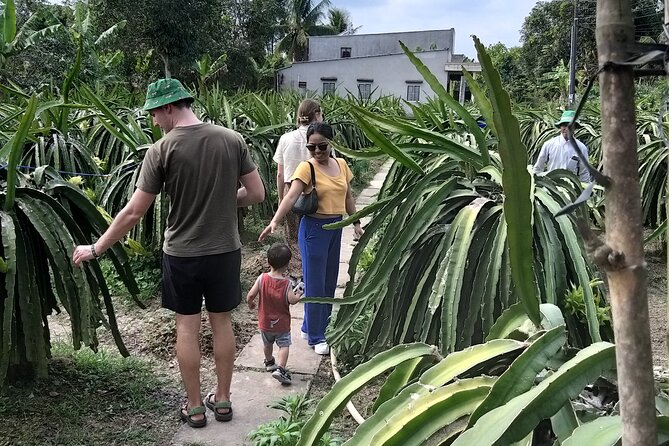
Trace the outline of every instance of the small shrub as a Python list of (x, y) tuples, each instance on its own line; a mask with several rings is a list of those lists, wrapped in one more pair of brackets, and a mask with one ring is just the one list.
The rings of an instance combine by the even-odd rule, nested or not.
[[(305, 394), (284, 396), (270, 407), (283, 411), (285, 414), (278, 419), (262, 425), (248, 435), (254, 446), (292, 446), (296, 445), (300, 437), (300, 432), (309, 416), (309, 410), (312, 405), (312, 400), (307, 399)], [(327, 432), (321, 439), (319, 446), (338, 446), (342, 444), (341, 440), (332, 437)]]
[[(161, 277), (162, 273), (158, 254), (137, 254), (130, 257), (130, 263), (140, 291), (140, 300), (146, 300), (152, 298), (158, 290), (161, 284)], [(127, 297), (129, 296), (127, 289), (116, 274), (114, 267), (111, 261), (107, 259), (101, 259), (101, 267), (109, 288), (112, 295), (116, 296)]]

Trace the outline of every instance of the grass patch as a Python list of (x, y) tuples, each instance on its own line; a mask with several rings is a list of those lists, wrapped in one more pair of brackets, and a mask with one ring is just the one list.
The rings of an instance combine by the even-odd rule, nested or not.
[(98, 354), (87, 349), (76, 351), (63, 343), (55, 343), (52, 350), (53, 357), (49, 365), (49, 378), (43, 381), (19, 382), (4, 388), (0, 394), (0, 445), (56, 445), (60, 446), (81, 445), (167, 445), (181, 423), (175, 416), (181, 396), (175, 385), (163, 378), (157, 377), (152, 371), (150, 365), (135, 358), (123, 358), (119, 355), (102, 350)]

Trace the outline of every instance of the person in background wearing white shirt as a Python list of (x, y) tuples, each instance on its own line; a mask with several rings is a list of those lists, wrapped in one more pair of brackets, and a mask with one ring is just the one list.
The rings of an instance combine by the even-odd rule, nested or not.
[[(312, 99), (305, 99), (300, 104), (297, 111), (297, 124), (298, 128), (281, 136), (273, 159), (277, 164), (277, 181), (278, 203), (280, 205), (285, 193), (290, 189), (291, 178), (298, 165), (303, 161), (309, 159), (311, 155), (306, 147), (307, 141), (306, 132), (308, 127), (312, 122), (323, 122), (323, 115), (319, 101)], [(290, 211), (286, 216), (286, 239), (297, 260), (300, 260), (299, 249), (296, 249), (299, 224), (299, 216)]]
[[(534, 174), (541, 174), (546, 170), (549, 172), (556, 169), (563, 169), (568, 170), (577, 175), (582, 182), (590, 182), (590, 176), (589, 172), (584, 164), (579, 158), (572, 144), (569, 140), (569, 133), (568, 126), (574, 117), (575, 111), (568, 110), (563, 112), (561, 119), (554, 125), (560, 129), (560, 134), (544, 143), (541, 149), (537, 160), (533, 167)], [(576, 143), (581, 151), (586, 160), (588, 158), (588, 149), (583, 143), (576, 139)]]

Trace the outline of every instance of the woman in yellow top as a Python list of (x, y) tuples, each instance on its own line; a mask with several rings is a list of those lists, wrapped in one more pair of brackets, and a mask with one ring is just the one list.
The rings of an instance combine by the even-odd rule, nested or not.
[[(309, 160), (300, 163), (291, 178), (291, 185), (270, 223), (260, 235), (259, 240), (263, 240), (268, 234), (275, 232), (282, 220), (303, 192), (308, 193), (311, 189), (311, 163), (314, 168), (319, 207), (317, 213), (302, 217), (299, 228), (298, 241), (302, 258), (303, 279), (305, 284), (305, 297), (334, 297), (338, 277), (341, 240), (341, 230), (324, 230), (323, 225), (340, 221), (345, 213), (350, 215), (356, 212), (355, 204), (350, 184), (353, 175), (345, 160), (331, 157), (332, 148), (329, 141), (333, 139), (333, 132), (331, 126), (324, 122), (311, 123), (307, 131), (307, 148), (312, 156)], [(331, 305), (306, 303), (302, 332), (303, 336), (318, 354), (329, 354), (329, 347), (325, 338), (325, 333), (332, 307)], [(363, 232), (359, 222), (354, 222), (355, 236), (360, 237)]]

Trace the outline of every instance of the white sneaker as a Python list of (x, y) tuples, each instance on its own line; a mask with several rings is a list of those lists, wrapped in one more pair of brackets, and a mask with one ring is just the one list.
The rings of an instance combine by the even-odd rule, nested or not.
[(301, 338), (305, 340), (308, 340), (308, 334), (306, 332), (302, 331), (301, 332)]
[(322, 342), (320, 343), (315, 345), (314, 348), (315, 353), (319, 354), (320, 355), (327, 355), (330, 353), (330, 349), (328, 344), (326, 343), (328, 342)]

